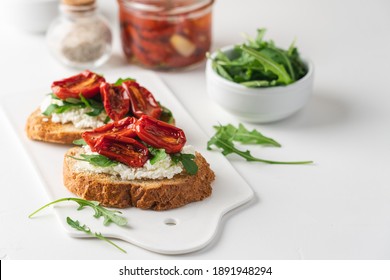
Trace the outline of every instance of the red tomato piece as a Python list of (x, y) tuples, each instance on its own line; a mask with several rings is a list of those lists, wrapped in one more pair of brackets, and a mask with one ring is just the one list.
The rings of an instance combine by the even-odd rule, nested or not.
[(51, 88), (54, 94), (59, 98), (64, 100), (68, 98), (79, 98), (81, 93), (85, 98), (91, 98), (99, 94), (100, 90), (100, 84), (106, 80), (101, 76), (86, 69), (85, 71), (77, 75), (57, 81), (53, 81)]
[(96, 142), (95, 149), (96, 147), (96, 152), (109, 158), (125, 164), (131, 167), (142, 167), (146, 162), (149, 158), (149, 152), (148, 148), (141, 143), (136, 140), (135, 139), (119, 135), (108, 134), (103, 136)]
[(155, 65), (160, 65), (161, 63), (161, 57), (160, 59), (159, 55), (154, 55), (152, 58), (149, 54), (151, 53), (144, 52), (146, 51), (142, 49), (138, 46), (134, 44), (131, 47), (131, 57), (135, 56), (134, 57), (134, 61), (135, 61), (142, 64), (143, 65), (149, 67), (155, 67)]
[(162, 112), (162, 108), (160, 106), (156, 101), (152, 93), (134, 81), (127, 81), (122, 84), (124, 89), (128, 92), (131, 102), (131, 108), (132, 112), (135, 116), (139, 118), (143, 115), (147, 115), (157, 119), (159, 118)]
[(105, 82), (100, 85), (100, 90), (103, 101), (104, 107), (108, 116), (115, 121), (119, 120), (126, 116), (130, 109), (130, 98), (128, 92), (121, 86), (115, 86)]
[(181, 151), (186, 142), (186, 138), (183, 130), (174, 126), (146, 115), (144, 115), (139, 119), (138, 119), (135, 125), (135, 130), (137, 135), (141, 140), (150, 145), (156, 148), (163, 148), (168, 153), (176, 153)]
[(95, 145), (98, 140), (101, 136), (110, 134), (111, 135), (117, 135), (129, 137), (131, 138), (136, 137), (135, 126), (136, 119), (132, 117), (127, 117), (117, 122), (112, 122), (105, 125), (97, 128), (91, 131), (86, 131), (82, 133), (82, 137), (91, 149), (92, 151), (96, 152)]

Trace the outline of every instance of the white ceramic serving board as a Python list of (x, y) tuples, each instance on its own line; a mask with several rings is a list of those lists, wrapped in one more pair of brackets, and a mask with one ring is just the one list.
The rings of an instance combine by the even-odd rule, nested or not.
[[(229, 211), (249, 201), (254, 196), (251, 188), (236, 171), (222, 154), (216, 151), (207, 151), (206, 146), (208, 138), (175, 97), (155, 73), (144, 71), (138, 71), (134, 73), (127, 73), (123, 71), (116, 70), (104, 74), (107, 81), (115, 82), (117, 78), (133, 77), (152, 92), (157, 100), (173, 111), (176, 120), (177, 126), (183, 128), (187, 137), (187, 143), (193, 145), (195, 149), (202, 153), (210, 164), (216, 175), (216, 179), (213, 184), (213, 192), (210, 197), (200, 202), (193, 203), (177, 209), (159, 212), (134, 208), (121, 209), (121, 213), (128, 219), (128, 226), (120, 227), (114, 224), (104, 226), (102, 217), (98, 219), (94, 218), (92, 209), (86, 208), (80, 211), (76, 210), (78, 206), (75, 202), (66, 202), (53, 207), (53, 208), (65, 230), (73, 237), (89, 237), (85, 233), (77, 231), (67, 225), (66, 220), (67, 216), (89, 226), (93, 232), (101, 232), (104, 236), (121, 239), (148, 250), (164, 254), (181, 254), (198, 250), (210, 243), (216, 234), (222, 216)], [(69, 146), (45, 143), (30, 140), (25, 136), (24, 127), (28, 115), (39, 106), (44, 97), (50, 90), (50, 80), (47, 86), (38, 91), (34, 91), (23, 95), (14, 95), (2, 100), (2, 107), (37, 172), (50, 201), (61, 198), (75, 196), (63, 186), (62, 177), (62, 168), (63, 156)]]

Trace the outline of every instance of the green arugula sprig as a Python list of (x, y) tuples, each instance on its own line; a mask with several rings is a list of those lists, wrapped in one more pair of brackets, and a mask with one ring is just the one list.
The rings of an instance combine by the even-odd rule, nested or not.
[(79, 231), (81, 231), (87, 234), (97, 238), (101, 240), (105, 241), (112, 245), (124, 253), (127, 253), (124, 249), (120, 247), (110, 240), (104, 236), (100, 233), (94, 232), (91, 231), (90, 228), (85, 225), (81, 225), (79, 221), (77, 220), (75, 221), (73, 220), (69, 217), (67, 217), (67, 224), (73, 228)]
[(167, 154), (164, 149), (159, 149), (149, 146), (148, 148), (153, 157), (149, 160), (152, 165), (159, 161), (164, 159), (168, 156), (170, 156), (173, 163), (178, 164), (180, 161), (187, 173), (191, 175), (195, 175), (198, 171), (198, 167), (195, 161), (194, 162), (195, 156), (196, 155), (190, 154), (177, 153), (173, 154)]
[(119, 226), (123, 226), (127, 224), (127, 218), (117, 215), (122, 213), (116, 210), (110, 210), (104, 207), (100, 206), (99, 202), (94, 201), (90, 201), (79, 198), (68, 197), (70, 198), (62, 198), (51, 202), (41, 207), (32, 213), (27, 217), (32, 218), (35, 214), (48, 207), (54, 204), (66, 201), (73, 201), (79, 204), (78, 210), (82, 210), (85, 206), (91, 207), (94, 211), (94, 217), (97, 218), (104, 217), (103, 225), (107, 225), (112, 222)]
[[(109, 158), (105, 156), (98, 154), (93, 154), (89, 155), (85, 154), (81, 154), (79, 155), (81, 158), (73, 156), (68, 156), (76, 160), (85, 161), (91, 164), (92, 165), (99, 167), (106, 167), (115, 166), (119, 164), (119, 162), (112, 160)], [(83, 138), (73, 140), (73, 144), (80, 146), (84, 146), (87, 145), (87, 144)]]
[(172, 161), (177, 164), (179, 162), (181, 162), (183, 166), (187, 173), (191, 175), (195, 175), (198, 171), (198, 167), (195, 161), (194, 162), (195, 156), (196, 155), (190, 154), (177, 153), (175, 154), (171, 154)]
[(79, 138), (81, 139), (77, 139), (72, 142), (73, 144), (79, 146), (83, 146), (87, 145), (87, 144), (83, 138)]
[(265, 29), (258, 29), (256, 38), (254, 39), (247, 37), (247, 42), (236, 46), (231, 53), (227, 55), (221, 51), (217, 51), (216, 57), (211, 57), (208, 53), (207, 57), (212, 60), (212, 67), (218, 74), (226, 79), (243, 85), (247, 87), (265, 87), (290, 84), (305, 76), (307, 72), (307, 68), (301, 59), (294, 41), (287, 50), (277, 47), (273, 41), (264, 41)]
[(249, 150), (244, 151), (240, 150), (234, 145), (234, 141), (244, 144), (255, 143), (253, 144), (270, 145), (280, 147), (280, 144), (274, 140), (263, 135), (259, 132), (255, 131), (250, 132), (241, 124), (238, 129), (230, 124), (226, 126), (219, 125), (214, 127), (216, 131), (215, 135), (208, 141), (207, 145), (207, 149), (211, 150), (215, 147), (219, 148), (224, 156), (234, 153), (240, 156), (249, 161), (261, 162), (271, 164), (307, 164), (314, 163), (311, 161), (295, 161), (291, 162), (277, 161), (267, 160), (259, 158), (252, 156)]
[[(90, 201), (78, 198), (62, 198), (51, 202), (41, 207), (29, 215), (28, 217), (31, 218), (37, 213), (46, 208), (54, 204), (59, 203), (65, 201), (73, 201), (80, 205), (76, 210), (80, 210), (87, 206), (92, 208), (94, 211), (94, 217), (97, 218), (104, 217), (103, 224), (106, 226), (112, 222), (119, 226), (125, 226), (127, 223), (127, 218), (117, 215), (122, 213), (116, 210), (110, 210), (104, 207), (100, 206), (99, 202), (95, 201)], [(93, 232), (85, 225), (80, 225), (79, 221), (75, 221), (68, 217), (67, 218), (67, 224), (72, 227), (87, 234), (95, 237), (99, 239), (107, 242), (114, 246), (118, 249), (125, 253), (127, 252), (110, 240), (105, 237), (100, 233)]]
[(256, 130), (254, 129), (251, 131), (247, 130), (245, 126), (241, 122), (237, 128), (230, 124), (224, 126), (220, 125), (218, 126), (214, 126), (214, 128), (217, 132), (220, 132), (227, 136), (228, 135), (231, 140), (239, 142), (243, 144), (251, 144), (268, 145), (278, 147), (282, 147), (279, 143), (273, 139), (265, 136)]
[(91, 164), (92, 165), (99, 167), (107, 167), (114, 166), (118, 165), (118, 162), (110, 159), (110, 158), (107, 157), (99, 154), (93, 154), (89, 155), (85, 154), (80, 154), (80, 158), (72, 156), (68, 156), (76, 160), (85, 161)]
[(160, 115), (160, 120), (161, 120), (169, 124), (173, 124), (174, 123), (174, 119), (173, 114), (171, 110), (164, 106), (159, 102), (158, 103), (162, 110), (161, 117)]
[[(81, 93), (79, 95), (80, 99), (74, 98), (68, 98), (64, 100), (61, 100), (63, 105), (54, 104), (50, 104), (47, 108), (42, 114), (46, 116), (50, 116), (54, 113), (58, 114), (63, 113), (71, 109), (76, 108), (90, 108), (91, 110), (90, 112), (86, 113), (86, 115), (91, 116), (97, 116), (103, 112), (104, 111), (104, 107), (103, 103), (98, 101), (94, 99), (89, 99), (85, 98)], [(50, 95), (54, 99), (60, 100), (58, 97), (57, 97), (53, 94)]]
[(159, 161), (165, 159), (168, 155), (165, 151), (165, 149), (158, 149), (151, 146), (149, 146), (148, 149), (150, 153), (152, 156), (151, 160), (150, 158), (150, 163), (153, 165)]
[(136, 81), (135, 79), (131, 78), (127, 77), (129, 78), (120, 78), (112, 85), (116, 86), (120, 86), (124, 83), (122, 82), (131, 81)]

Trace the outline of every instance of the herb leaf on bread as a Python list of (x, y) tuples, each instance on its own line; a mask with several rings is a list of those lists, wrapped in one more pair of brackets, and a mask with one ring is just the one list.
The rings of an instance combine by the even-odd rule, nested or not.
[(72, 158), (76, 160), (85, 161), (95, 166), (100, 167), (105, 167), (114, 166), (118, 165), (118, 162), (110, 159), (108, 157), (98, 154), (86, 155), (88, 154), (81, 154), (79, 155), (83, 158), (79, 158), (71, 156)]
[(89, 227), (88, 227), (85, 225), (81, 225), (79, 221), (77, 220), (75, 221), (73, 220), (69, 217), (67, 217), (67, 221), (66, 219), (68, 225), (77, 230), (84, 232), (89, 235), (93, 236), (101, 240), (105, 241), (114, 246), (121, 251), (125, 253), (127, 253), (126, 251), (104, 236), (100, 233), (92, 232)]
[(87, 145), (87, 144), (83, 138), (79, 138), (81, 139), (77, 139), (72, 142), (74, 145), (81, 146)]
[(131, 81), (136, 81), (135, 79), (131, 78), (118, 78), (118, 80), (112, 85), (116, 86), (120, 86), (124, 83), (122, 82)]
[(169, 124), (174, 124), (175, 120), (174, 119), (173, 114), (171, 110), (164, 106), (159, 102), (158, 102), (162, 110), (162, 112), (160, 118), (163, 121)]
[(75, 100), (79, 102), (76, 104), (80, 104), (79, 101), (81, 100), (82, 103), (84, 103), (85, 107), (93, 109), (91, 110), (93, 111), (86, 113), (88, 116), (92, 116), (92, 117), (100, 115), (103, 110), (104, 110), (104, 104), (93, 99), (86, 99), (80, 92), (80, 100), (76, 99)]
[(164, 149), (158, 149), (150, 146), (148, 149), (150, 153), (153, 157), (150, 160), (150, 162), (152, 165), (156, 163), (161, 160), (165, 159), (167, 156), (167, 154)]
[[(74, 98), (68, 98), (64, 100), (62, 100), (61, 99), (62, 105), (56, 104), (50, 104), (44, 112), (42, 112), (43, 115), (48, 116), (52, 115), (54, 113), (58, 114), (63, 113), (71, 109), (76, 108), (90, 108), (91, 110), (90, 112), (86, 113), (87, 115), (92, 116), (97, 116), (104, 111), (104, 104), (93, 99), (89, 99), (85, 98), (80, 92), (80, 95), (79, 93), (80, 99)], [(60, 99), (53, 94), (51, 95), (52, 99), (60, 100)]]
[(171, 157), (174, 163), (176, 163), (181, 162), (183, 166), (187, 173), (191, 175), (195, 175), (198, 171), (198, 167), (194, 160), (195, 159), (195, 155), (191, 154), (187, 154), (177, 153), (175, 154), (171, 154)]
[[(177, 164), (181, 162), (186, 172), (191, 175), (195, 175), (198, 171), (198, 167), (194, 160), (195, 159), (195, 155), (191, 154), (175, 153), (176, 154), (169, 154), (169, 155), (174, 163)], [(164, 149), (159, 149), (149, 146), (148, 148), (153, 157), (149, 160), (152, 165), (161, 160), (165, 159), (168, 155)]]
[(110, 210), (98, 204), (100, 203), (95, 201), (90, 201), (79, 198), (75, 198), (69, 197), (71, 198), (62, 198), (51, 202), (41, 207), (29, 215), (29, 218), (33, 217), (37, 213), (45, 208), (54, 204), (59, 203), (65, 201), (73, 201), (79, 204), (79, 208), (76, 210), (80, 210), (87, 206), (92, 208), (95, 212), (94, 217), (99, 218), (103, 216), (104, 218), (103, 225), (107, 225), (112, 222), (119, 226), (123, 226), (127, 224), (127, 218), (123, 217), (116, 214), (121, 214), (121, 212), (116, 210)]

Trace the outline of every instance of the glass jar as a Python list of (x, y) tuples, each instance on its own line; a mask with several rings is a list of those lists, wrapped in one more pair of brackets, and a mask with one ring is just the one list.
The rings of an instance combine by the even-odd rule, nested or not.
[(212, 7), (214, 0), (118, 0), (121, 36), (123, 50), (129, 62), (134, 62), (148, 68), (164, 70), (173, 69), (192, 66), (200, 62), (205, 58), (205, 54), (209, 51), (211, 43)]
[(54, 56), (65, 65), (82, 69), (91, 68), (95, 68), (107, 61), (111, 54), (112, 44), (112, 33), (109, 25), (105, 19), (97, 13), (97, 8), (95, 0), (62, 0), (60, 7), (60, 15), (49, 27), (46, 38), (49, 48)]

